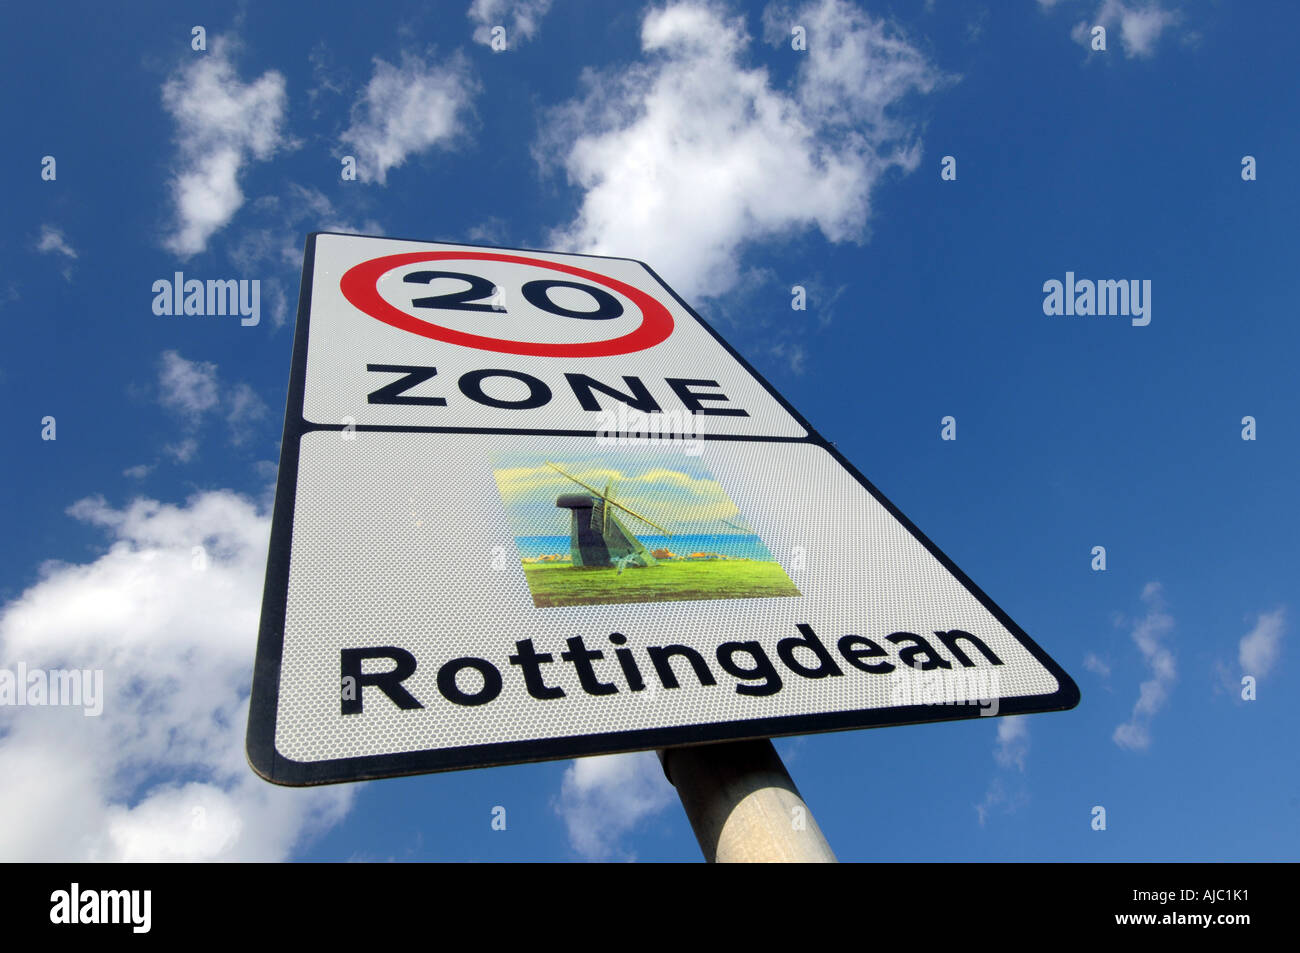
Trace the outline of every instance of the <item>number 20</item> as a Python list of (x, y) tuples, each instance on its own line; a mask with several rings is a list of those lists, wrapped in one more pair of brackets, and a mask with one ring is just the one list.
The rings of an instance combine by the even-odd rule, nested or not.
[[(539, 309), (559, 316), (587, 320), (609, 320), (621, 316), (624, 311), (622, 304), (610, 293), (596, 286), (575, 282), (547, 279), (528, 281), (521, 288), (524, 299)], [(467, 282), (470, 287), (458, 291), (412, 299), (412, 307), (422, 308), (494, 312), (504, 313), (505, 309), (483, 301), (492, 297), (496, 289), (489, 279), (477, 275), (445, 271), (420, 271), (404, 275), (403, 282), (413, 284), (429, 284), (440, 278), (452, 279)], [(555, 303), (549, 297), (551, 288), (569, 288), (587, 293), (597, 304), (597, 310), (582, 312), (569, 309)]]

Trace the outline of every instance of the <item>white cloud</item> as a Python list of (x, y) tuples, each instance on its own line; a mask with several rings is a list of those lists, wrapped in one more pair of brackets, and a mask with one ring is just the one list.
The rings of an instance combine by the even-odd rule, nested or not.
[(473, 35), (476, 42), (486, 44), (492, 42), (491, 29), (498, 25), (506, 27), (506, 39), (509, 47), (513, 47), (517, 40), (529, 40), (538, 32), (541, 20), (551, 7), (551, 0), (473, 0), (466, 15), (478, 24)]
[[(1020, 772), (1024, 773), (1029, 750), (1029, 719), (1024, 716), (1005, 716), (997, 719), (996, 741), (993, 753), (995, 762), (1003, 769), (1017, 768)], [(1024, 785), (1019, 782), (1009, 789), (1005, 776), (995, 775), (990, 781), (983, 800), (974, 806), (980, 826), (984, 826), (996, 808), (1005, 814), (1013, 813), (1030, 799)]]
[(229, 426), (229, 437), (231, 444), (238, 445), (244, 443), (250, 435), (249, 425), (256, 424), (268, 416), (268, 407), (248, 384), (241, 382), (232, 389), (228, 398), (228, 407), (227, 422)]
[[(230, 260), (241, 270), (251, 273), (267, 268), (298, 271), (302, 266), (305, 234), (314, 231), (327, 231), (368, 234), (383, 234), (383, 226), (372, 218), (358, 225), (336, 207), (331, 199), (319, 190), (291, 182), (283, 196), (264, 196), (253, 203), (253, 210), (263, 218), (275, 222), (272, 227), (250, 228), (242, 232), (238, 240), (232, 243), (229, 250)], [(278, 279), (266, 279), (264, 287)]]
[(1029, 748), (1029, 720), (1024, 716), (1007, 716), (999, 719), (998, 723), (997, 740), (994, 756), (998, 764), (1005, 768), (1016, 767), (1023, 772)]
[(79, 255), (67, 242), (62, 230), (50, 225), (42, 225), (36, 248), (40, 253), (56, 253), (74, 261)]
[(287, 102), (284, 77), (278, 71), (267, 71), (251, 83), (240, 82), (231, 59), (235, 43), (226, 37), (213, 38), (209, 53), (190, 59), (167, 80), (162, 89), (163, 105), (177, 124), (177, 164), (170, 185), (176, 213), (175, 231), (164, 240), (167, 249), (186, 258), (205, 249), (211, 236), (230, 221), (245, 199), (238, 181), (241, 170), (252, 159), (267, 160), (279, 149), (293, 147), (282, 131)]
[(217, 364), (186, 360), (172, 349), (161, 354), (158, 383), (160, 404), (180, 414), (195, 422), (218, 404)]
[(300, 252), (296, 246), (296, 230), (264, 228), (246, 228), (240, 230), (237, 236), (233, 235), (226, 247), (229, 259), (240, 272), (246, 274), (260, 274), (267, 268), (287, 272), (291, 268), (295, 259), (300, 258)]
[(336, 68), (333, 64), (333, 53), (322, 39), (309, 51), (308, 60), (312, 69), (313, 84), (307, 91), (308, 102), (312, 107), (312, 118), (319, 118), (322, 111), (319, 101), (326, 95), (343, 95), (348, 85), (348, 74), (345, 68)]
[[(1106, 28), (1108, 46), (1117, 26), (1125, 56), (1131, 58), (1151, 56), (1163, 32), (1181, 19), (1178, 12), (1166, 9), (1156, 0), (1103, 0), (1090, 20), (1079, 21), (1070, 33), (1075, 41), (1089, 48), (1092, 41), (1091, 32), (1094, 26), (1100, 25)], [(1045, 8), (1054, 5), (1038, 0)]]
[(768, 349), (774, 357), (785, 358), (790, 372), (795, 375), (800, 375), (805, 371), (806, 355), (804, 347), (799, 344), (790, 344), (779, 340)]
[(288, 299), (279, 279), (271, 278), (264, 280), (262, 290), (264, 298), (269, 304), (273, 327), (278, 328), (285, 324), (288, 314)]
[(186, 463), (193, 459), (198, 449), (198, 441), (193, 438), (185, 438), (177, 442), (164, 445), (163, 452), (178, 463)]
[(1097, 18), (1101, 22), (1119, 20), (1121, 31), (1121, 38), (1127, 57), (1142, 57), (1151, 55), (1162, 32), (1178, 20), (1177, 13), (1165, 9), (1154, 3), (1133, 5), (1117, 0), (1107, 0)]
[(1251, 631), (1240, 640), (1239, 649), (1239, 662), (1242, 673), (1260, 678), (1268, 675), (1280, 657), (1282, 640), (1285, 628), (1285, 612), (1282, 607), (1270, 613), (1261, 613)]
[(991, 782), (981, 803), (974, 805), (980, 827), (985, 826), (990, 816), (997, 810), (1004, 814), (1012, 814), (1029, 802), (1030, 797), (1022, 785), (1010, 790), (1002, 777), (995, 777)]
[(470, 227), (465, 234), (467, 242), (489, 245), (506, 245), (511, 244), (511, 240), (507, 237), (510, 233), (510, 227), (506, 220), (498, 216), (488, 216), (486, 220)]
[[(75, 261), (78, 257), (76, 250), (68, 243), (62, 231), (55, 227), (47, 224), (41, 226), (40, 234), (35, 245), (37, 251), (44, 254), (54, 254), (59, 255), (68, 260), (61, 269), (61, 273), (65, 281), (71, 281), (73, 272), (70, 262)], [(10, 285), (10, 294), (16, 299), (12, 284)]]
[[(161, 354), (159, 376), (159, 402), (165, 407), (181, 415), (190, 431), (197, 431), (208, 414), (224, 408), (230, 445), (239, 446), (251, 437), (251, 428), (266, 419), (269, 413), (267, 406), (248, 383), (240, 382), (224, 388), (219, 379), (216, 363), (187, 360), (171, 349)], [(167, 454), (183, 464), (197, 453), (198, 443), (191, 434), (178, 443), (167, 445), (164, 449)]]
[[(84, 717), (80, 708), (0, 707), (0, 815), (20, 822), (0, 825), (0, 855), (10, 860), (283, 860), (313, 834), (337, 822), (348, 809), (353, 791), (343, 786), (303, 791), (276, 788), (253, 775), (242, 754), (248, 692), (269, 531), (268, 514), (229, 490), (200, 494), (179, 507), (141, 498), (118, 510), (95, 498), (76, 503), (69, 513), (108, 532), (112, 544), (97, 560), (84, 564), (51, 563), (42, 567), (40, 580), (0, 610), (0, 653), (9, 665), (103, 669), (105, 702), (100, 717)], [(195, 546), (204, 547), (207, 566), (198, 568)]]
[(604, 860), (620, 856), (632, 859), (620, 848), (619, 839), (646, 818), (662, 810), (675, 800), (675, 791), (666, 779), (657, 756), (650, 752), (579, 758), (566, 769), (557, 810), (565, 821), (571, 846), (583, 857), (594, 860)]
[(994, 778), (990, 783), (982, 802), (974, 806), (980, 827), (985, 825), (994, 808), (1006, 804), (1008, 800), (1005, 785), (1000, 778)]
[(142, 479), (147, 476), (154, 469), (154, 465), (150, 464), (139, 464), (127, 468), (122, 471), (124, 476), (134, 479)]
[(1166, 704), (1172, 685), (1176, 678), (1175, 654), (1164, 644), (1164, 637), (1173, 629), (1174, 619), (1165, 612), (1159, 583), (1151, 582), (1144, 587), (1142, 598), (1148, 607), (1147, 614), (1133, 627), (1132, 638), (1150, 672), (1150, 678), (1142, 682), (1130, 719), (1115, 729), (1112, 740), (1121, 747), (1136, 750), (1148, 749), (1151, 742), (1149, 726), (1152, 719)]
[(1085, 656), (1083, 664), (1086, 669), (1104, 678), (1109, 677), (1111, 670), (1109, 664), (1094, 653), (1088, 652)]
[(339, 137), (356, 155), (358, 161), (357, 176), (362, 181), (385, 185), (388, 170), (402, 166), (410, 155), (420, 153), (436, 146), (449, 147), (463, 134), (466, 117), (479, 84), (471, 77), (467, 59), (459, 52), (437, 64), (426, 64), (422, 58), (403, 52), (400, 68), (375, 57), (373, 75), (359, 99), (353, 106), (350, 127)]
[(869, 217), (871, 192), (889, 168), (915, 169), (921, 148), (891, 112), (910, 91), (931, 91), (942, 79), (924, 56), (887, 26), (841, 0), (819, 0), (792, 13), (808, 31), (808, 48), (791, 89), (774, 88), (766, 70), (744, 65), (750, 41), (742, 21), (729, 19), (722, 8), (703, 2), (683, 2), (649, 11), (642, 24), (643, 61), (620, 73), (584, 73), (585, 95), (552, 111), (533, 152), (544, 167), (555, 161), (584, 192), (577, 216), (550, 236), (554, 247), (645, 259), (687, 295), (720, 295), (736, 284), (743, 245), (815, 228), (833, 242), (862, 241)]

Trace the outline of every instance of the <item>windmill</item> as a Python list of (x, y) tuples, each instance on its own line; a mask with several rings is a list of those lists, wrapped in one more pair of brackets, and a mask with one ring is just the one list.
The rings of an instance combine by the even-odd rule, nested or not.
[(669, 536), (669, 531), (615, 500), (615, 485), (613, 480), (608, 481), (603, 492), (585, 483), (548, 461), (546, 465), (593, 494), (563, 494), (556, 499), (556, 506), (571, 510), (570, 530), (572, 566), (611, 568), (618, 567), (620, 575), (624, 568), (654, 566), (658, 561), (610, 509), (616, 508)]

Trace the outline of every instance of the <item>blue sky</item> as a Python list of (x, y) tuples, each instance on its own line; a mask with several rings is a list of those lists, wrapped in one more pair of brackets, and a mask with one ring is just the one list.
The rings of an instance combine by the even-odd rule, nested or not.
[[(49, 708), (0, 707), (0, 856), (10, 859), (697, 859), (699, 849), (652, 756), (515, 766), (302, 791), (273, 788), (249, 772), (241, 750), (304, 236), (319, 228), (645, 259), (1079, 682), (1083, 703), (1067, 713), (809, 736), (777, 743), (831, 844), (843, 860), (1295, 860), (1300, 839), (1300, 773), (1294, 755), (1297, 434), (1295, 289), (1296, 11), (1289, 6), (1155, 0), (659, 5), (464, 0), (458, 3), (256, 4), (9, 5), (0, 17), (7, 135), (0, 313), (10, 342), (0, 358), (10, 523), (0, 555), (0, 666), (104, 668), (108, 690), (102, 717)], [(261, 321), (155, 316), (151, 286), (174, 275), (261, 281)], [(1043, 284), (1078, 277), (1151, 281), (1151, 319), (1045, 316)], [(791, 49), (790, 23), (807, 26), (807, 50)], [(1090, 49), (1092, 25), (1107, 27), (1107, 50)], [(791, 286), (807, 288), (807, 311), (791, 310)], [(505, 52), (479, 41), (504, 24)], [(359, 158), (355, 182), (339, 175), (346, 155)], [(1256, 678), (1256, 700), (1241, 699), (1241, 676)], [(1093, 571), (1093, 546), (1106, 547), (1106, 571)], [(195, 24), (206, 28), (206, 50), (190, 48)], [(507, 830), (491, 829), (495, 806), (507, 808)], [(956, 180), (941, 179), (943, 156), (956, 158)], [(1255, 157), (1257, 178), (1242, 180), (1242, 157)], [(958, 439), (939, 438), (949, 414)]]

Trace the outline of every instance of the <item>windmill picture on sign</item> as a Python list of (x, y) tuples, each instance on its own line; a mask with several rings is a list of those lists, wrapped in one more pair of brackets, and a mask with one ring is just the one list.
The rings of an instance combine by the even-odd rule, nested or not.
[(538, 454), (504, 453), (494, 460), (494, 477), (514, 533), (524, 575), (536, 607), (790, 596), (802, 595), (760, 537), (747, 526), (729, 495), (700, 462), (679, 454), (666, 463), (663, 455), (621, 449), (581, 459), (555, 459)]

